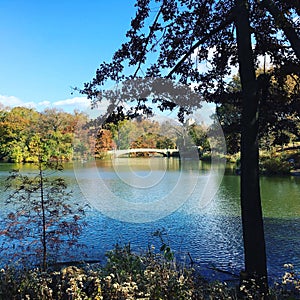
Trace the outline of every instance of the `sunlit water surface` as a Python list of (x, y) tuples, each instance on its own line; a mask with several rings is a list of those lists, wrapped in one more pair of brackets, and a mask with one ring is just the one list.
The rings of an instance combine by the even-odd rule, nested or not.
[[(152, 234), (159, 229), (165, 229), (165, 242), (169, 243), (178, 260), (189, 266), (192, 258), (195, 267), (206, 276), (221, 279), (235, 279), (233, 277), (212, 269), (217, 268), (238, 275), (243, 266), (243, 249), (239, 197), (239, 186), (240, 178), (228, 167), (219, 187), (209, 180), (210, 170), (209, 164), (198, 162), (181, 162), (177, 159), (155, 158), (147, 159), (143, 158), (137, 159), (132, 158), (115, 161), (104, 161), (70, 164), (66, 164), (62, 174), (67, 181), (75, 200), (85, 202), (94, 194), (91, 206), (95, 206), (99, 209), (90, 208), (87, 212), (87, 225), (81, 238), (81, 242), (86, 245), (86, 259), (103, 261), (105, 252), (113, 247), (117, 242), (123, 244), (130, 242), (133, 249), (137, 251), (144, 251), (153, 244), (158, 251), (161, 242)], [(280, 277), (284, 273), (283, 264), (291, 263), (300, 270), (300, 177), (287, 177), (261, 177), (261, 188), (267, 249), (268, 267), (271, 281)], [(114, 202), (119, 200), (134, 204), (153, 203), (153, 205), (162, 199), (166, 199), (166, 205), (161, 207), (165, 212), (160, 215), (137, 211), (133, 213), (122, 206), (116, 207)], [(7, 194), (3, 189), (3, 184), (9, 170), (16, 166), (9, 164), (0, 164), (0, 177), (2, 189), (2, 219), (7, 211), (3, 203)], [(111, 199), (106, 200), (110, 207), (101, 210), (101, 199), (110, 195), (112, 193)], [(211, 199), (205, 195), (206, 199), (201, 198), (205, 189), (211, 194)], [(23, 172), (31, 172), (31, 166), (22, 166)], [(132, 222), (125, 222), (128, 214), (132, 214)], [(95, 178), (95, 167), (100, 178)], [(176, 203), (174, 212), (171, 201)], [(175, 188), (172, 198), (168, 197)], [(57, 259), (64, 260), (64, 256)]]

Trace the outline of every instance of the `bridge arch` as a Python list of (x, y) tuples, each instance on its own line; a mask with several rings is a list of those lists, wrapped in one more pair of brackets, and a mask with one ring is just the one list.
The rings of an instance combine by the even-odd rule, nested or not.
[(123, 155), (134, 153), (157, 153), (161, 154), (166, 157), (172, 156), (175, 152), (179, 153), (178, 149), (166, 149), (148, 148), (130, 148), (132, 149), (115, 150), (107, 151), (115, 157), (119, 157)]

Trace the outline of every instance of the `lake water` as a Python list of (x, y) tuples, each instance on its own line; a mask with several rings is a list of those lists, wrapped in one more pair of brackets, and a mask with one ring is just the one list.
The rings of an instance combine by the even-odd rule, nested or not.
[[(208, 163), (186, 161), (181, 163), (178, 159), (156, 158), (122, 158), (112, 161), (107, 161), (67, 164), (62, 174), (66, 179), (75, 199), (83, 202), (88, 201), (93, 208), (87, 212), (87, 226), (80, 240), (87, 246), (87, 259), (103, 259), (105, 252), (113, 247), (116, 242), (124, 243), (130, 242), (135, 251), (141, 251), (153, 244), (158, 250), (161, 242), (152, 234), (159, 229), (165, 229), (165, 240), (169, 244), (179, 260), (190, 265), (190, 255), (196, 265), (204, 275), (221, 279), (231, 279), (222, 273), (210, 270), (212, 266), (238, 275), (243, 266), (243, 251), (239, 196), (239, 185), (240, 179), (228, 166), (224, 176), (222, 167), (217, 166), (212, 169)], [(268, 268), (271, 280), (278, 278), (284, 273), (283, 264), (292, 263), (300, 271), (300, 177), (261, 177), (261, 188), (267, 248)], [(0, 164), (0, 180), (2, 200), (2, 211), (6, 211), (3, 204), (6, 194), (3, 190), (3, 183), (10, 169), (16, 167), (11, 164)], [(31, 172), (31, 166), (21, 167), (24, 172)]]

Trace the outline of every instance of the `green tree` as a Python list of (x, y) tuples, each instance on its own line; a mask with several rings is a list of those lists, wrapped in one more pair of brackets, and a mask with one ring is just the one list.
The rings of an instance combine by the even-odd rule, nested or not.
[[(245, 260), (245, 279), (253, 279), (260, 286), (262, 294), (267, 295), (267, 277), (265, 244), (259, 184), (258, 159), (258, 130), (259, 102), (265, 90), (265, 85), (261, 85), (255, 72), (259, 59), (267, 55), (271, 58), (275, 72), (276, 79), (279, 83), (283, 75), (299, 73), (300, 48), (299, 29), (299, 21), (300, 9), (298, 1), (244, 0), (227, 1), (205, 0), (192, 0), (162, 1), (158, 7), (157, 1), (136, 1), (137, 12), (126, 35), (128, 39), (114, 55), (112, 63), (104, 63), (100, 65), (93, 80), (85, 85), (81, 92), (85, 94), (95, 102), (101, 100), (100, 88), (109, 79), (119, 82), (135, 78), (140, 74), (147, 77), (167, 77), (186, 84), (196, 83), (195, 90), (207, 101), (220, 103), (224, 101), (227, 77), (231, 74), (231, 68), (238, 65), (241, 82), (242, 106), (241, 117), (241, 199)], [(147, 114), (152, 112), (152, 102), (148, 103), (146, 97), (137, 101), (134, 111), (142, 111)], [(153, 102), (161, 109), (174, 109), (176, 102), (171, 100), (157, 99)], [(185, 112), (189, 111), (189, 103), (179, 108), (179, 119), (183, 120)], [(124, 72), (127, 65), (135, 68), (132, 74), (126, 76)], [(209, 68), (203, 68), (203, 63), (209, 63)], [(149, 27), (149, 19), (153, 21)]]
[(0, 122), (0, 134), (1, 132), (0, 141), (0, 159), (5, 159), (14, 162), (20, 162), (30, 160), (29, 146), (31, 133), (37, 122), (38, 118), (38, 114), (35, 110), (22, 107), (16, 107), (10, 110), (5, 110), (2, 114)]
[(210, 145), (207, 136), (207, 131), (203, 126), (195, 124), (192, 124), (189, 128), (188, 130), (192, 140), (195, 146), (201, 147), (202, 151), (209, 151), (210, 149)]
[[(61, 160), (67, 161), (73, 159), (77, 155), (79, 151), (88, 155), (91, 151), (92, 140), (90, 140), (92, 136), (88, 129), (84, 128), (88, 120), (87, 116), (83, 114), (75, 111), (73, 115), (56, 109), (47, 109), (40, 113), (33, 109), (23, 107), (5, 108), (0, 108), (0, 160), (4, 160), (12, 162), (38, 162), (39, 158), (36, 140), (42, 137), (44, 145), (44, 156), (51, 157), (56, 157)], [(82, 139), (83, 135), (88, 138)]]
[(47, 149), (48, 157), (57, 157), (62, 160), (67, 161), (72, 159), (73, 155), (73, 144), (75, 120), (75, 116), (58, 109), (45, 109), (41, 114), (39, 121), (37, 125), (37, 132), (43, 136)]
[(70, 122), (69, 120), (70, 131), (73, 132), (72, 146), (73, 150), (73, 159), (81, 159), (86, 160), (94, 155), (95, 140), (94, 131), (89, 128), (89, 119), (87, 115), (78, 111), (74, 111), (74, 115)]
[[(261, 148), (269, 150), (273, 146), (287, 144), (291, 141), (295, 140), (299, 133), (298, 125), (300, 118), (300, 112), (299, 108), (300, 102), (299, 92), (300, 82), (297, 75), (290, 75), (282, 76), (281, 81), (276, 82), (273, 69), (264, 70), (259, 68), (256, 73), (259, 81), (265, 86), (265, 88), (259, 104), (260, 117), (259, 128), (259, 142)], [(240, 148), (241, 116), (241, 85), (239, 76), (235, 75), (230, 82), (226, 90), (226, 101), (217, 105), (217, 114), (223, 129), (226, 139), (228, 152), (232, 154), (239, 152)]]
[(129, 120), (123, 120), (118, 123), (117, 135), (115, 137), (116, 144), (118, 149), (129, 149), (131, 144), (140, 134), (137, 130), (136, 124), (133, 122)]

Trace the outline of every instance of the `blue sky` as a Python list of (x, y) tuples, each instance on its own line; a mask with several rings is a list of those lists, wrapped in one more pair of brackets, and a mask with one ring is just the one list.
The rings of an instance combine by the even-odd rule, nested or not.
[(12, 0), (0, 0), (0, 37), (1, 41), (0, 54), (0, 102), (6, 106), (25, 105), (34, 107), (40, 110), (48, 106), (62, 107), (66, 110), (72, 110), (76, 107), (83, 108), (82, 97), (77, 93), (71, 95), (71, 87), (82, 87), (83, 83), (92, 79), (99, 64), (103, 61), (109, 61), (112, 55), (119, 47), (124, 40), (126, 32), (129, 28), (131, 19), (135, 15), (134, 0)]

